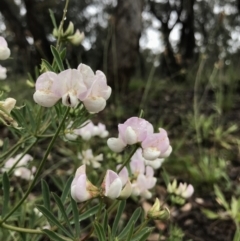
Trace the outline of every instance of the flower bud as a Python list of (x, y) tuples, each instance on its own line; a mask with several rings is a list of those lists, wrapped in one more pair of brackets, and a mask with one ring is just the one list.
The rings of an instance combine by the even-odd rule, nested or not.
[(75, 34), (71, 36), (68, 37), (69, 42), (72, 43), (72, 44), (77, 46), (80, 45), (83, 40), (85, 36), (83, 32), (81, 32), (78, 30), (76, 30)]
[(166, 207), (162, 210), (161, 211), (160, 202), (158, 198), (157, 197), (153, 206), (151, 208), (147, 213), (147, 218), (157, 220), (167, 220), (170, 216), (170, 212)]
[(74, 32), (74, 26), (72, 22), (70, 21), (67, 29), (66, 30), (63, 34), (64, 37), (66, 37), (73, 34)]

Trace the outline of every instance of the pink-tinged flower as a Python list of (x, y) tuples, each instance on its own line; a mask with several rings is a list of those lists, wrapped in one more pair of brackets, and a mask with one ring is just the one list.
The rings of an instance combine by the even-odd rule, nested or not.
[(99, 136), (101, 138), (106, 138), (109, 134), (110, 133), (106, 130), (106, 126), (104, 124), (100, 123), (98, 123), (98, 125), (94, 127), (94, 134), (95, 136)]
[(82, 73), (84, 81), (87, 87), (87, 91), (81, 94), (80, 98), (83, 102), (87, 110), (91, 113), (97, 113), (101, 111), (105, 108), (106, 104), (106, 100), (110, 97), (112, 91), (110, 87), (107, 84), (107, 82), (105, 74), (101, 71), (96, 71), (96, 75), (94, 75), (93, 71), (87, 66), (81, 63), (78, 67), (79, 72)]
[(143, 141), (141, 145), (143, 149), (143, 155), (145, 159), (149, 160), (153, 160), (159, 157), (165, 156), (163, 155), (167, 152), (168, 152), (170, 147), (168, 138), (167, 133), (164, 129), (160, 128), (159, 129), (160, 133), (148, 134), (146, 138)]
[(131, 171), (134, 176), (135, 180), (132, 183), (132, 195), (137, 196), (142, 196), (142, 197), (147, 199), (152, 197), (152, 193), (148, 190), (152, 188), (155, 186), (157, 180), (154, 176), (154, 172), (152, 167), (149, 166), (145, 167), (145, 160), (142, 155), (142, 150), (139, 148), (132, 157), (131, 160), (130, 165)]
[[(126, 167), (122, 167), (124, 168), (118, 173), (118, 175), (120, 178), (122, 182), (122, 186), (123, 186), (122, 190), (118, 198), (119, 199), (127, 199), (132, 193), (132, 185), (129, 179), (129, 176), (128, 171)], [(121, 166), (122, 165), (117, 165), (117, 168), (115, 169), (119, 170)]]
[(158, 169), (163, 165), (161, 164), (165, 161), (164, 160), (163, 158), (157, 158), (157, 159), (149, 161), (149, 160), (144, 159), (144, 162), (146, 166), (149, 166), (153, 168), (154, 169)]
[(118, 127), (119, 132), (119, 136), (123, 141), (125, 143), (130, 145), (135, 144), (139, 142), (142, 142), (148, 135), (153, 133), (153, 127), (149, 122), (144, 119), (136, 117), (131, 117), (133, 118), (130, 118), (122, 124), (119, 124)]
[(86, 165), (81, 165), (77, 170), (74, 178), (71, 185), (71, 195), (73, 199), (77, 202), (83, 202), (93, 198), (99, 196), (99, 192), (98, 188), (91, 183), (87, 178), (86, 171)]
[(87, 140), (91, 139), (91, 138), (93, 135), (94, 127), (94, 123), (93, 125), (92, 121), (88, 121), (84, 123), (81, 125), (83, 126), (78, 129), (76, 129), (75, 128), (74, 133), (82, 137), (83, 140)]
[(108, 197), (112, 199), (115, 199), (119, 197), (123, 187), (122, 182), (118, 174), (111, 170), (107, 170), (107, 172), (105, 176), (104, 180), (102, 184), (103, 192), (104, 192), (104, 196)]
[(81, 99), (80, 97), (87, 89), (83, 81), (83, 79), (82, 75), (78, 70), (74, 69), (67, 69), (67, 70), (60, 72), (57, 76), (56, 80), (53, 84), (52, 88), (55, 95), (62, 99), (62, 101), (63, 105), (71, 107), (76, 107)]
[(18, 154), (16, 157), (12, 158), (11, 158), (7, 161), (2, 169), (2, 172), (10, 170), (12, 167), (12, 166), (16, 164), (14, 171), (14, 175), (23, 179), (30, 180), (34, 179), (33, 178), (33, 173), (35, 173), (36, 169), (37, 168), (33, 166), (31, 169), (27, 168), (28, 163), (33, 160), (33, 157), (31, 155), (27, 154), (25, 154), (21, 159), (22, 154)]
[(56, 104), (56, 102), (61, 98), (53, 92), (53, 83), (56, 82), (57, 78), (57, 74), (53, 72), (48, 71), (40, 75), (36, 81), (35, 87), (36, 89), (36, 91), (33, 96), (35, 102), (40, 105), (46, 107), (51, 107)]
[(7, 70), (4, 66), (3, 68), (0, 64), (0, 79), (3, 80), (7, 78), (7, 73), (6, 75), (7, 71)]
[(92, 150), (90, 149), (86, 149), (88, 150), (83, 150), (82, 153), (79, 153), (78, 156), (79, 159), (83, 161), (82, 162), (83, 164), (92, 166), (94, 168), (98, 168), (102, 165), (99, 162), (103, 161), (103, 154), (100, 154), (96, 156), (93, 156)]
[(145, 168), (144, 159), (142, 155), (142, 150), (139, 148), (134, 154), (131, 159), (130, 165), (131, 171), (134, 176), (138, 176), (140, 174), (144, 174), (145, 170)]
[(175, 190), (175, 194), (176, 194), (184, 198), (184, 199), (188, 199), (189, 198), (193, 195), (194, 191), (194, 189), (192, 185), (191, 184), (187, 185), (187, 183), (181, 183), (181, 181), (176, 191)]
[(132, 188), (133, 190), (132, 195), (138, 196), (139, 195), (147, 199), (151, 198), (152, 196), (151, 192), (148, 190), (155, 186), (157, 179), (153, 176), (154, 174), (153, 170), (150, 166), (146, 167), (146, 173), (145, 175), (141, 173), (138, 176), (136, 180), (132, 184)]
[(107, 144), (110, 149), (114, 152), (118, 153), (123, 151), (127, 144), (124, 142), (123, 141), (121, 138), (110, 138), (107, 140)]
[(3, 37), (0, 37), (0, 60), (7, 60), (5, 59), (9, 58), (11, 53), (9, 47), (8, 49), (8, 45), (6, 41)]

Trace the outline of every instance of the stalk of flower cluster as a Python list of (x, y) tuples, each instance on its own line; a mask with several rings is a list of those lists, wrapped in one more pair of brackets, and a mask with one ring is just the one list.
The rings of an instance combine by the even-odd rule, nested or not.
[(2, 223), (6, 221), (21, 205), (26, 199), (30, 193), (32, 189), (36, 183), (39, 177), (44, 166), (48, 156), (56, 140), (63, 125), (65, 120), (69, 114), (70, 108), (67, 108), (67, 109), (58, 128), (57, 128), (56, 132), (51, 141), (49, 144), (49, 145), (39, 166), (37, 170), (33, 180), (26, 192), (22, 198), (15, 206), (4, 218), (0, 220), (0, 225), (1, 227)]
[[(58, 31), (60, 34), (63, 28), (63, 25), (66, 18), (67, 11), (69, 3), (69, 0), (66, 0), (65, 7), (64, 7), (62, 19), (59, 27)], [(58, 49), (60, 45), (61, 36), (59, 34), (57, 41), (56, 48)]]
[(117, 173), (119, 173), (130, 161), (132, 157), (139, 147), (140, 146), (136, 145), (135, 146), (131, 152), (128, 157), (121, 166), (118, 170)]

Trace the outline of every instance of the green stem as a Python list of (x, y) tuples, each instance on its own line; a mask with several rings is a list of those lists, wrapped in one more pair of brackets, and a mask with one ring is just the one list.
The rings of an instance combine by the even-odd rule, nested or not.
[(21, 205), (26, 199), (30, 193), (32, 189), (36, 183), (40, 175), (45, 163), (50, 152), (57, 138), (59, 133), (70, 110), (70, 108), (67, 108), (67, 109), (59, 126), (48, 147), (42, 160), (40, 164), (33, 180), (25, 194), (22, 198), (8, 214), (1, 220), (0, 221), (0, 225), (8, 219)]
[(129, 163), (132, 157), (136, 151), (139, 147), (137, 144), (133, 149), (128, 157), (124, 162), (118, 171), (118, 173)]
[(62, 34), (60, 34), (63, 28), (64, 20), (65, 22), (68, 7), (69, 3), (69, 0), (66, 0), (65, 7), (64, 7), (62, 19), (58, 30), (59, 35), (58, 38), (56, 46), (56, 49), (59, 50), (61, 37), (60, 35)]
[(1, 159), (7, 156), (13, 151), (14, 151), (14, 149), (20, 146), (27, 141), (27, 140), (32, 138), (32, 136), (30, 136), (28, 137), (24, 139), (24, 138), (19, 140), (15, 145), (6, 152), (4, 154), (0, 155), (0, 159)]
[(17, 227), (11, 225), (5, 224), (7, 223), (2, 223), (1, 226), (2, 227), (9, 230), (20, 232), (24, 233), (37, 234), (42, 234), (44, 233), (40, 230), (36, 229), (32, 229)]

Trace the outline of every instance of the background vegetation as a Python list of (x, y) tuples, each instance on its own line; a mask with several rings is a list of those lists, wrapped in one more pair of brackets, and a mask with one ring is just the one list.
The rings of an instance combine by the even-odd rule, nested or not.
[[(240, 33), (240, 0), (216, 0), (212, 1), (202, 0), (163, 0), (159, 1), (105, 0), (71, 0), (67, 16), (66, 26), (69, 20), (86, 35), (82, 46), (67, 46), (69, 64), (75, 68), (81, 62), (90, 65), (94, 70), (101, 69), (107, 74), (108, 84), (115, 89), (106, 109), (93, 120), (104, 122), (111, 133), (116, 132), (116, 123), (122, 122), (129, 117), (138, 115), (141, 109), (145, 110), (143, 115), (157, 127), (164, 127), (168, 132), (174, 151), (163, 167), (169, 174), (171, 179), (175, 178), (179, 181), (186, 181), (193, 184), (195, 188), (194, 197), (182, 208), (176, 205), (173, 210), (172, 226), (156, 222), (156, 229), (148, 240), (158, 240), (153, 236), (160, 232), (166, 240), (190, 240), (240, 240), (234, 233), (239, 227), (240, 197), (239, 178), (240, 168), (239, 153), (240, 149), (239, 128), (240, 112), (239, 108), (240, 74), (239, 61)], [(35, 78), (35, 66), (40, 67), (42, 57), (52, 62), (50, 46), (56, 41), (52, 34), (53, 28), (48, 9), (52, 9), (58, 22), (60, 22), (64, 1), (50, 0), (0, 0), (0, 33), (7, 39), (12, 52), (12, 58), (4, 62), (4, 66), (8, 68), (8, 80), (0, 82), (0, 88), (10, 91), (9, 96), (18, 96), (19, 106), (27, 99), (32, 100), (33, 89), (26, 89), (27, 72)], [(157, 197), (163, 197), (166, 191), (163, 187), (163, 181), (160, 177), (155, 192)], [(9, 136), (9, 132), (1, 125), (1, 138)], [(66, 159), (59, 164), (59, 172), (64, 174)], [(48, 182), (57, 190), (57, 181), (52, 178)], [(57, 156), (63, 155), (55, 150)], [(159, 176), (163, 175), (161, 169)]]

